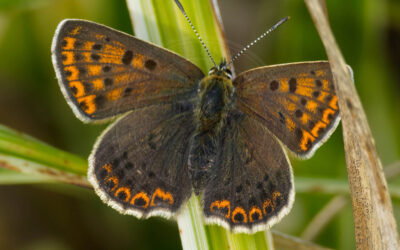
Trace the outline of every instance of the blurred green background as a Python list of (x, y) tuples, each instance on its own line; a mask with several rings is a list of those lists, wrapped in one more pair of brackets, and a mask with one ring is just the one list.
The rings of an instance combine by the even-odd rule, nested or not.
[[(51, 61), (50, 48), (53, 34), (58, 23), (65, 18), (78, 18), (92, 20), (132, 34), (132, 28), (125, 0), (0, 0), (0, 123), (33, 136), (56, 147), (86, 158), (89, 154), (95, 139), (106, 125), (86, 125), (75, 118), (59, 89)], [(120, 215), (100, 201), (93, 191), (64, 184), (18, 185), (4, 185), (0, 184), (0, 249), (181, 249), (179, 233), (175, 222), (162, 219), (139, 220), (133, 217)], [(400, 1), (357, 0), (353, 1), (337, 0), (327, 2), (330, 20), (334, 34), (347, 62), (354, 70), (356, 87), (363, 102), (378, 149), (384, 166), (399, 162), (400, 155)], [(291, 15), (291, 20), (254, 47), (235, 64), (237, 73), (254, 67), (272, 64), (301, 61), (326, 59), (324, 49), (303, 2), (299, 1), (233, 0), (218, 0), (230, 50), (234, 54), (282, 17)], [(346, 170), (340, 126), (328, 142), (320, 148), (312, 159), (306, 161), (292, 160), (295, 176), (346, 180)], [(293, 211), (273, 229), (295, 236), (300, 237), (309, 222), (333, 196), (314, 193), (297, 193)], [(315, 242), (324, 246), (340, 249), (353, 249), (355, 245), (351, 206), (349, 202), (345, 207), (315, 238)], [(394, 198), (393, 203), (398, 225), (400, 221), (400, 201)], [(396, 177), (390, 183), (400, 183), (400, 178)], [(204, 41), (209, 44), (216, 41)]]

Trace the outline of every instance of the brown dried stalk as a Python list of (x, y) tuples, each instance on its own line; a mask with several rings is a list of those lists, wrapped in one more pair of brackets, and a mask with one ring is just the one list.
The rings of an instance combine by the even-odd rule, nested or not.
[(352, 201), (355, 229), (356, 245), (357, 249), (400, 249), (400, 242), (393, 213), (391, 201), (382, 168), (382, 165), (376, 150), (375, 144), (361, 103), (348, 71), (343, 57), (336, 43), (328, 22), (324, 7), (324, 1), (320, 0), (305, 0), (306, 4), (325, 47), (331, 66), (335, 82), (335, 87), (339, 101), (339, 107), (341, 114), (348, 176)]

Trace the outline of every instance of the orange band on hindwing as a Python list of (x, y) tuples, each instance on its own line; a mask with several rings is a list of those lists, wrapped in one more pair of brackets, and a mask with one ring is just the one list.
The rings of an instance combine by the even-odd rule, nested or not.
[(250, 211), (249, 214), (249, 218), (250, 222), (253, 222), (255, 220), (261, 220), (263, 218), (261, 209), (259, 207), (253, 206)]
[(213, 202), (212, 202), (210, 206), (210, 211), (213, 212), (214, 212), (215, 209), (226, 209), (228, 210), (225, 215), (225, 218), (229, 218), (230, 216), (230, 202), (227, 200), (218, 200)]
[(247, 223), (248, 217), (247, 219), (247, 215), (245, 211), (242, 207), (236, 207), (232, 213), (232, 217), (231, 219), (233, 223), (244, 222), (242, 223)]
[(110, 176), (112, 177), (107, 177), (104, 179), (105, 183), (113, 182), (112, 183), (114, 184), (112, 188), (111, 187), (111, 191), (114, 191), (117, 187), (119, 183), (119, 179), (115, 176)]
[(133, 205), (139, 206), (145, 209), (146, 208), (149, 206), (150, 199), (148, 195), (144, 192), (143, 191), (138, 193), (134, 196), (133, 197), (130, 203)]
[(110, 174), (112, 170), (112, 168), (111, 164), (106, 164), (101, 167), (106, 170), (108, 174)]
[(263, 204), (263, 211), (264, 215), (267, 215), (273, 212), (275, 209), (277, 205), (277, 203), (276, 201), (281, 197), (281, 193), (277, 191), (274, 191), (272, 195), (272, 200), (269, 198), (266, 199)]
[(130, 189), (127, 187), (121, 187), (117, 189), (114, 195), (119, 198), (119, 195), (122, 193), (126, 194), (125, 195), (124, 202), (128, 202), (130, 198), (131, 194)]
[(174, 202), (174, 200), (172, 194), (170, 192), (166, 192), (160, 188), (157, 188), (153, 194), (152, 199), (150, 205), (151, 206), (155, 206), (155, 201), (154, 203), (155, 198), (160, 198), (164, 201), (168, 201), (168, 202), (171, 206)]

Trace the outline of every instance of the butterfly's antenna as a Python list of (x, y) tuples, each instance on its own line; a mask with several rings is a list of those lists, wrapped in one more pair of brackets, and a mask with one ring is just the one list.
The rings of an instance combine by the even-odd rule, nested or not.
[(278, 22), (265, 32), (252, 42), (246, 46), (234, 56), (231, 60), (227, 65), (229, 65), (233, 63), (233, 61), (234, 61), (239, 57), (248, 49), (263, 38), (278, 27), (289, 19), (291, 17), (285, 17), (278, 21)]
[(217, 66), (207, 47), (201, 38), (197, 31), (193, 25), (191, 21), (187, 15), (182, 5), (179, 1), (180, 0), (175, 0), (175, 2), (179, 8), (190, 25), (196, 35), (200, 41), (206, 52), (216, 68)]

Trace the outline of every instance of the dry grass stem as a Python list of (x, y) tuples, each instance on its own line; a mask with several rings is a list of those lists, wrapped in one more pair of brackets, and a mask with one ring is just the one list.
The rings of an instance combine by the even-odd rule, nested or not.
[(356, 243), (357, 249), (400, 249), (400, 243), (393, 212), (392, 205), (382, 167), (368, 123), (367, 119), (358, 95), (347, 68), (343, 57), (336, 43), (325, 14), (320, 0), (305, 0), (306, 4), (325, 47), (331, 66), (335, 81), (335, 87), (339, 101), (339, 107), (341, 114), (348, 176), (352, 201), (355, 230)]

